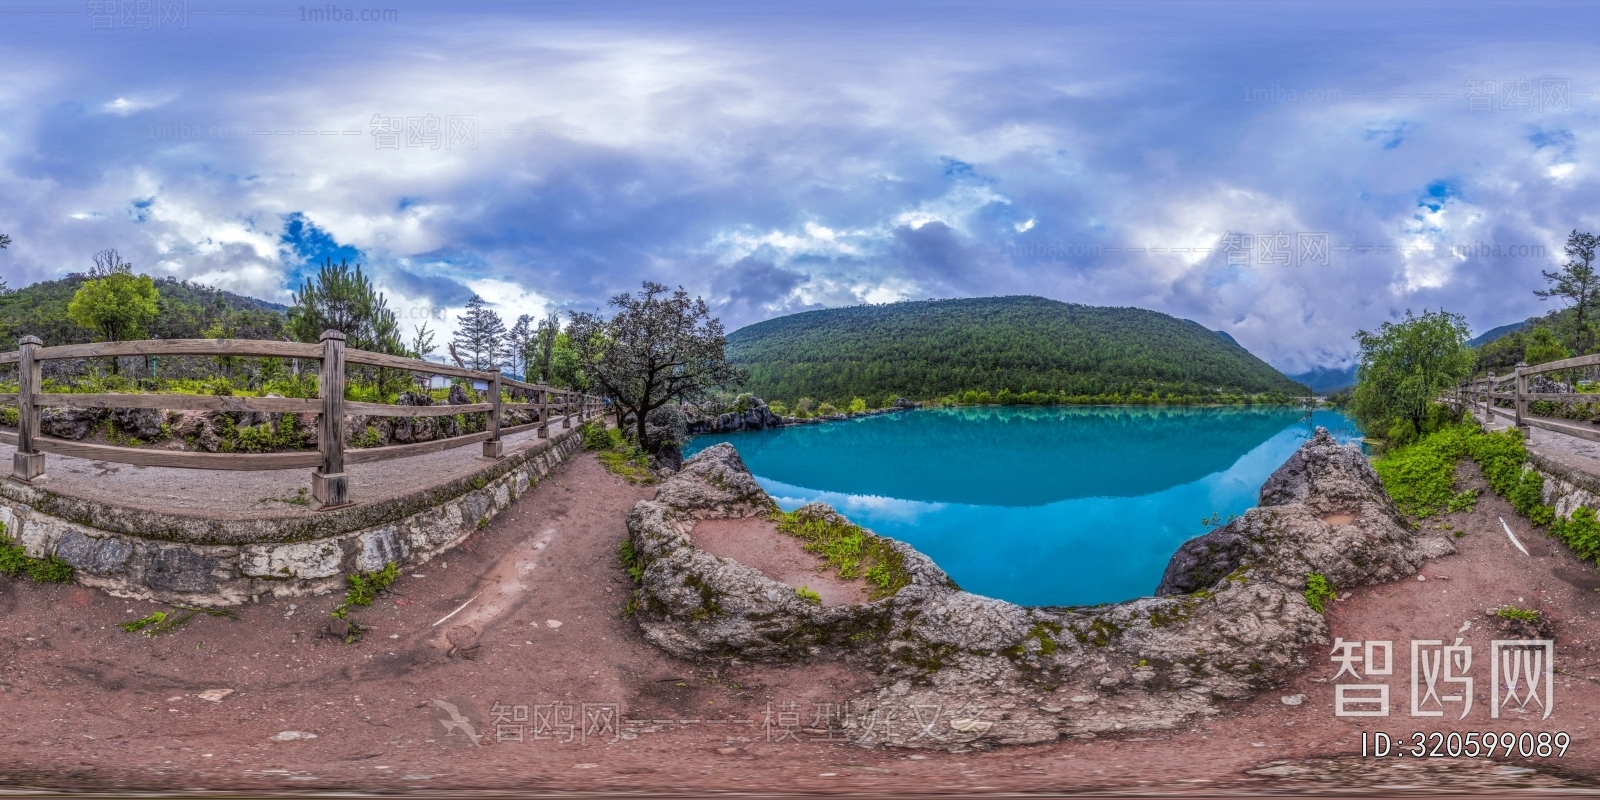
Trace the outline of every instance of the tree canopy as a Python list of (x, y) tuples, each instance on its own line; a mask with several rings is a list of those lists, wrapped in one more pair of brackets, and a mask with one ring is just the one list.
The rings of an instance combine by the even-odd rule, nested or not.
[(122, 260), (115, 250), (106, 250), (96, 255), (96, 266), (74, 294), (67, 308), (67, 315), (74, 323), (94, 331), (100, 341), (119, 341), (147, 337), (149, 324), (159, 315), (158, 294), (153, 280), (148, 275), (134, 275), (130, 264)]
[(1352, 411), (1367, 431), (1378, 433), (1388, 430), (1391, 439), (1403, 443), (1416, 434), (1425, 432), (1429, 422), (1429, 408), (1435, 399), (1450, 392), (1471, 371), (1473, 355), (1465, 345), (1469, 333), (1464, 317), (1441, 310), (1434, 312), (1425, 311), (1417, 317), (1409, 311), (1401, 322), (1384, 322), (1375, 332), (1359, 331), (1355, 336), (1360, 349), (1357, 386), (1353, 395)]
[(346, 335), (346, 347), (398, 355), (405, 351), (396, 315), (387, 308), (386, 299), (363, 273), (359, 263), (352, 270), (346, 261), (334, 266), (329, 259), (294, 295), (295, 302), (288, 312), (288, 331), (296, 341), (317, 343), (325, 330), (336, 330)]
[(738, 382), (744, 375), (726, 359), (727, 343), (720, 320), (711, 316), (704, 298), (690, 296), (682, 287), (671, 291), (662, 284), (645, 281), (639, 294), (623, 293), (609, 300), (618, 313), (608, 319), (597, 313), (574, 313), (567, 332), (583, 374), (632, 417), (639, 446), (652, 449), (646, 433), (646, 416), (671, 401), (696, 401), (712, 390)]

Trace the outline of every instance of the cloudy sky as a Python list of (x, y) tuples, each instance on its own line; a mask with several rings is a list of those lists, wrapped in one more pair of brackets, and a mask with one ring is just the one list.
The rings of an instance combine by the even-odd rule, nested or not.
[(1549, 308), (1533, 296), (1571, 229), (1600, 230), (1597, 175), (1583, 159), (1600, 104), (1600, 56), (1584, 5), (1488, 4), (942, 3), (371, 3), (313, 7), (254, 0), (8, 4), (0, 8), (0, 229), (16, 241), (0, 255), (0, 274), (13, 286), (88, 269), (94, 251), (115, 246), (137, 267), (283, 303), (312, 265), (329, 256), (362, 262), (407, 321), (452, 321), (474, 292), (508, 316), (595, 308), (646, 279), (681, 285), (710, 299), (730, 328), (807, 308), (926, 298), (1032, 293), (1070, 302), (1148, 307), (1220, 328), (1285, 372), (1348, 361), (1354, 332), (1429, 307), (1461, 312), (1478, 332)]

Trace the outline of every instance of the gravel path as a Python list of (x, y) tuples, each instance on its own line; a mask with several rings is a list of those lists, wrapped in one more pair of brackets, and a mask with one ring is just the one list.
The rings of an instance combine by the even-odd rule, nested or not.
[[(46, 475), (34, 481), (41, 489), (112, 505), (214, 519), (245, 519), (293, 517), (317, 513), (300, 502), (310, 493), (311, 468), (258, 471), (203, 470), (139, 466), (47, 454)], [(394, 498), (465, 477), (495, 462), (481, 457), (481, 445), (475, 443), (444, 451), (381, 462), (347, 465), (352, 503), (369, 503)], [(534, 429), (503, 437), (505, 456), (541, 442)], [(0, 464), (9, 465), (16, 447), (0, 444)], [(561, 432), (559, 420), (552, 423), (552, 435)]]

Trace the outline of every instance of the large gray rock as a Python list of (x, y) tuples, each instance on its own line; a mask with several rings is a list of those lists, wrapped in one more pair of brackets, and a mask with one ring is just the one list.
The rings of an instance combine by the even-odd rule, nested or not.
[(111, 413), (113, 424), (122, 431), (148, 441), (158, 439), (162, 434), (162, 426), (164, 422), (164, 416), (160, 411), (153, 409), (113, 409)]
[(40, 413), (40, 431), (47, 436), (77, 441), (87, 438), (108, 412), (103, 409), (45, 408)]
[[(1301, 653), (1307, 643), (1327, 643), (1327, 625), (1303, 597), (1310, 573), (1323, 574), (1340, 588), (1405, 577), (1427, 558), (1454, 551), (1447, 539), (1417, 536), (1399, 517), (1358, 449), (1340, 447), (1321, 429), (1263, 488), (1263, 506), (1183, 548), (1163, 579), (1164, 596), (1085, 608), (1029, 608), (961, 591), (935, 563), (905, 544), (894, 541), (911, 581), (888, 598), (850, 606), (822, 607), (799, 601), (793, 589), (749, 567), (696, 549), (687, 534), (698, 519), (769, 515), (775, 508), (729, 444), (706, 449), (662, 485), (655, 500), (639, 502), (628, 517), (630, 538), (643, 570), (638, 621), (647, 639), (680, 658), (729, 657), (769, 661), (842, 657), (877, 676), (877, 694), (854, 707), (845, 735), (857, 744), (939, 748), (981, 739), (1001, 743), (1037, 743), (1072, 734), (1169, 728), (1280, 684), (1291, 672), (1307, 666)], [(815, 503), (799, 513), (843, 521), (828, 507)]]

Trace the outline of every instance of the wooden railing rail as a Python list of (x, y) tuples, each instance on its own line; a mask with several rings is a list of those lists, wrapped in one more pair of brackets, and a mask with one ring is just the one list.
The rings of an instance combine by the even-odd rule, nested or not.
[[(503, 435), (537, 427), (539, 438), (548, 438), (552, 414), (560, 415), (563, 428), (570, 428), (574, 415), (581, 423), (604, 411), (601, 398), (508, 378), (495, 371), (475, 370), (423, 360), (346, 348), (344, 334), (327, 330), (318, 344), (256, 340), (158, 340), (46, 346), (35, 336), (22, 337), (17, 351), (0, 354), (0, 365), (17, 364), (18, 392), (0, 394), (0, 406), (17, 406), (18, 432), (0, 432), (0, 443), (15, 445), (13, 478), (27, 482), (45, 474), (45, 453), (136, 465), (216, 470), (271, 470), (312, 467), (312, 495), (323, 509), (349, 504), (348, 465), (437, 452), (482, 442), (482, 455), (495, 460), (503, 456)], [(89, 409), (136, 409), (318, 415), (318, 451), (247, 454), (180, 452), (78, 442), (41, 436), (40, 419), (44, 408)], [(319, 361), (317, 399), (138, 393), (43, 393), (40, 366), (47, 360), (156, 356), (189, 356), (287, 358)], [(485, 401), (466, 404), (411, 406), (345, 400), (346, 368), (351, 364), (466, 379), (485, 383)], [(481, 412), (487, 416), (486, 430), (419, 443), (346, 450), (343, 432), (345, 414), (422, 418)], [(510, 410), (534, 412), (535, 421), (504, 428), (503, 417)]]

